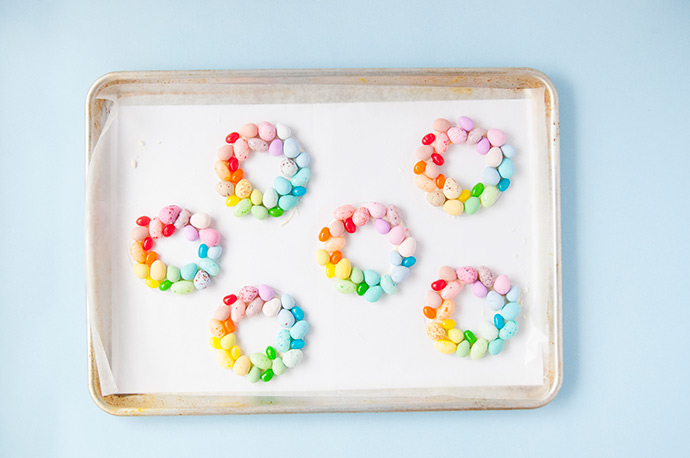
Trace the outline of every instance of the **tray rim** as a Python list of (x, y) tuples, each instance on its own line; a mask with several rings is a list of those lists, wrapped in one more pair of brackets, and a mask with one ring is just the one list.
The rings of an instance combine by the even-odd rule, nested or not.
[[(85, 181), (88, 176), (88, 169), (95, 140), (100, 136), (102, 126), (96, 116), (102, 112), (105, 101), (98, 98), (106, 89), (129, 84), (158, 85), (168, 91), (180, 84), (274, 84), (276, 80), (294, 79), (289, 84), (315, 84), (325, 79), (336, 86), (341, 79), (351, 84), (378, 85), (377, 78), (389, 79), (393, 77), (416, 78), (430, 78), (432, 83), (455, 78), (453, 84), (424, 84), (428, 86), (454, 86), (466, 88), (511, 89), (543, 88), (545, 92), (547, 149), (550, 159), (550, 186), (553, 191), (549, 204), (552, 212), (554, 289), (553, 296), (554, 304), (550, 345), (554, 347), (554, 371), (545, 379), (548, 383), (533, 388), (547, 388), (533, 398), (513, 399), (493, 397), (477, 398), (465, 397), (461, 398), (437, 396), (430, 398), (421, 397), (412, 403), (408, 397), (393, 396), (372, 398), (335, 396), (329, 397), (284, 396), (280, 400), (294, 403), (290, 405), (275, 404), (270, 396), (240, 396), (184, 394), (130, 394), (102, 395), (94, 354), (88, 293), (91, 281), (86, 278), (88, 391), (95, 404), (106, 413), (119, 416), (163, 415), (246, 414), (312, 413), (327, 412), (381, 412), (522, 409), (539, 408), (551, 402), (559, 392), (563, 381), (562, 300), (560, 177), (560, 129), (558, 95), (554, 83), (543, 73), (535, 68), (401, 68), (294, 69), (202, 70), (178, 71), (121, 71), (108, 73), (98, 78), (89, 88), (85, 102)], [(89, 224), (88, 203), (89, 195), (85, 193), (85, 213), (86, 271), (89, 272), (89, 244), (92, 236)], [(310, 406), (304, 399), (330, 400), (334, 405)], [(482, 387), (467, 387), (461, 391), (477, 389)], [(500, 392), (502, 387), (493, 387), (493, 391)], [(417, 85), (407, 81), (406, 86)], [(545, 361), (545, 374), (549, 370)]]

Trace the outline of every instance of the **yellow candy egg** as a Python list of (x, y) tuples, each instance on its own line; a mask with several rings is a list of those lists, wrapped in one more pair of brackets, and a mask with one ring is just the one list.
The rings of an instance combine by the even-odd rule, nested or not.
[(229, 369), (233, 368), (234, 363), (232, 359), (228, 353), (224, 350), (218, 350), (216, 356), (217, 354), (217, 359), (219, 364), (225, 369)]
[(252, 191), (252, 186), (250, 182), (245, 178), (241, 179), (235, 186), (235, 192), (236, 196), (242, 199), (249, 197)]
[(246, 355), (242, 355), (235, 361), (233, 369), (236, 374), (240, 376), (244, 376), (248, 374), (248, 373), (251, 368), (251, 364), (250, 359)]
[(464, 340), (464, 334), (459, 329), (453, 328), (455, 329), (450, 329), (448, 332), (448, 336), (450, 340), (457, 344)]
[(220, 345), (222, 349), (226, 350), (230, 350), (235, 344), (236, 340), (235, 335), (231, 333), (226, 335), (221, 339), (220, 340)]
[(464, 210), (464, 203), (458, 200), (452, 199), (453, 200), (448, 200), (444, 203), (442, 207), (444, 211), (448, 214), (453, 216), (457, 216), (461, 214)]
[(323, 249), (319, 249), (316, 253), (316, 260), (318, 264), (319, 265), (324, 266), (328, 263), (329, 259), (329, 255), (327, 251)]
[(149, 275), (149, 267), (147, 264), (143, 263), (135, 263), (133, 266), (133, 270), (136, 276), (141, 279), (146, 279)]
[(454, 353), (456, 349), (456, 345), (454, 342), (447, 340), (439, 340), (434, 342), (434, 343), (436, 350), (442, 353), (447, 354)]
[(351, 271), (351, 265), (350, 261), (346, 258), (342, 258), (337, 264), (334, 271), (336, 278), (344, 280), (350, 277)]
[(253, 205), (261, 205), (263, 196), (261, 192), (257, 189), (255, 189), (251, 192), (250, 199)]
[(161, 260), (157, 260), (152, 263), (150, 270), (150, 277), (157, 281), (161, 281), (165, 279), (167, 271), (167, 267)]
[(232, 207), (233, 206), (237, 205), (241, 199), (237, 196), (238, 195), (233, 194), (226, 199), (226, 206)]

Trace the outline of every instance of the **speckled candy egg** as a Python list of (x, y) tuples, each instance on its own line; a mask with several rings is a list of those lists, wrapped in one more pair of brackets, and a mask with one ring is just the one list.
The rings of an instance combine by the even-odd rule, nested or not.
[(457, 269), (456, 273), (458, 278), (462, 283), (467, 284), (472, 284), (478, 280), (478, 274), (477, 270), (469, 266), (465, 266), (467, 267), (462, 267)]
[(258, 288), (251, 286), (243, 286), (238, 294), (238, 298), (243, 302), (248, 303), (255, 299), (258, 295)]
[(427, 324), (426, 331), (427, 335), (430, 339), (435, 341), (443, 339), (446, 337), (446, 332), (443, 328), (440, 323), (436, 322), (431, 322)]
[(478, 270), (479, 281), (480, 280), (482, 284), (488, 288), (492, 287), (496, 278), (496, 276), (489, 268), (485, 266), (481, 266)]

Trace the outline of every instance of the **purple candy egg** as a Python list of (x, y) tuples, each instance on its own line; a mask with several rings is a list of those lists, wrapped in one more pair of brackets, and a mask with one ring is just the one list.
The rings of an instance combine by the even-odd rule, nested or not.
[(274, 296), (274, 291), (270, 286), (266, 285), (260, 285), (258, 288), (258, 293), (260, 297), (263, 301), (267, 301), (271, 300)]
[(197, 229), (190, 225), (186, 225), (183, 230), (185, 238), (190, 241), (194, 241), (198, 239), (199, 235)]
[(376, 230), (381, 234), (387, 234), (390, 230), (390, 224), (386, 221), (380, 218), (375, 220), (374, 225)]

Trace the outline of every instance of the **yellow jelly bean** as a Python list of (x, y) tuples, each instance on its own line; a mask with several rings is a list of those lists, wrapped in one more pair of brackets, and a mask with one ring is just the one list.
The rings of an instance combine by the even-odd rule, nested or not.
[(329, 278), (333, 278), (335, 275), (335, 265), (329, 262), (326, 265), (326, 276)]
[(335, 267), (335, 276), (340, 279), (344, 280), (350, 277), (351, 271), (351, 265), (350, 261), (346, 258), (342, 258)]
[(453, 328), (455, 329), (450, 329), (448, 332), (448, 336), (450, 340), (457, 344), (464, 340), (464, 334), (459, 329)]
[(319, 265), (324, 266), (328, 263), (329, 259), (329, 255), (327, 251), (322, 249), (319, 249), (316, 253), (316, 260)]
[(253, 205), (258, 205), (262, 204), (262, 200), (263, 196), (261, 192), (257, 189), (255, 189), (251, 192), (250, 199)]
[(233, 368), (234, 363), (232, 359), (228, 353), (224, 350), (218, 350), (216, 355), (218, 361), (222, 368), (229, 369)]
[(438, 351), (445, 354), (449, 354), (454, 353), (456, 349), (456, 345), (454, 342), (447, 340), (439, 340), (434, 342), (435, 347), (437, 351)]
[(225, 350), (229, 350), (235, 345), (236, 341), (235, 335), (231, 333), (226, 335), (220, 340), (220, 344), (223, 349)]
[(150, 277), (157, 281), (161, 281), (166, 278), (167, 270), (167, 266), (160, 260), (156, 260), (151, 264), (150, 273)]
[(220, 344), (220, 340), (218, 337), (214, 336), (213, 335), (210, 339), (210, 343), (213, 348), (221, 350), (222, 348)]
[(441, 322), (441, 326), (447, 331), (452, 329), (455, 327), (455, 323), (454, 320), (450, 319), (445, 319)]
[(241, 349), (237, 344), (230, 349), (231, 358), (232, 356), (233, 360), (237, 360), (241, 355)]
[(248, 373), (251, 368), (251, 364), (250, 359), (246, 355), (242, 355), (235, 361), (233, 369), (236, 374), (240, 376), (244, 376), (248, 374)]
[(154, 289), (159, 287), (161, 282), (150, 277), (147, 277), (145, 283), (146, 281), (146, 285)]
[(240, 201), (241, 200), (237, 195), (233, 194), (226, 199), (226, 205), (230, 207), (237, 205)]
[(466, 189), (462, 191), (459, 197), (460, 202), (464, 203), (465, 202), (471, 197), (471, 191), (467, 189)]
[(147, 264), (143, 263), (135, 263), (133, 266), (133, 270), (136, 276), (141, 279), (146, 279), (149, 275), (149, 267)]

